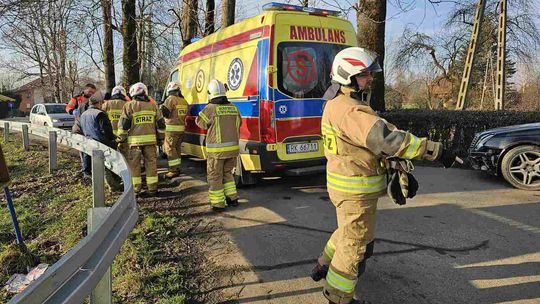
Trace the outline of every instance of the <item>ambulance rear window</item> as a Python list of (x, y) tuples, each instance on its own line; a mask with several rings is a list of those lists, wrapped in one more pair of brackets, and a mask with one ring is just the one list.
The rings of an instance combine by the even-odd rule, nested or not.
[(349, 46), (343, 45), (320, 43), (298, 42), (283, 42), (278, 45), (278, 88), (284, 93), (295, 98), (322, 98), (331, 81), (330, 75), (332, 62), (336, 54), (341, 50)]

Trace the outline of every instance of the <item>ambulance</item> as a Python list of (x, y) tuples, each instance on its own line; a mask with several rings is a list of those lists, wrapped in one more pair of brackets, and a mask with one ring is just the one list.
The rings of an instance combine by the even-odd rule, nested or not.
[(230, 26), (188, 45), (180, 53), (176, 69), (171, 73), (170, 81), (178, 81), (183, 95), (191, 106), (186, 119), (186, 130), (183, 143), (183, 153), (205, 159), (205, 131), (197, 127), (194, 120), (207, 103), (207, 86), (210, 80), (218, 79), (228, 86), (227, 98), (238, 107), (242, 117), (240, 155), (236, 173), (240, 183), (253, 185), (260, 175), (301, 175), (324, 171), (325, 160), (321, 134), (321, 119), (324, 102), (322, 98), (325, 91), (330, 85), (330, 74), (333, 58), (342, 49), (357, 45), (355, 31), (351, 23), (338, 17), (339, 12), (277, 3), (269, 3), (263, 6), (263, 13)]

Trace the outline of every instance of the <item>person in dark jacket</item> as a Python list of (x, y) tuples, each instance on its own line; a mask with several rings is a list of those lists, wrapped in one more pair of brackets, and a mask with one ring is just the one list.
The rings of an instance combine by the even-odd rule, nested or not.
[[(80, 124), (81, 130), (84, 136), (106, 145), (116, 150), (116, 137), (113, 131), (112, 125), (106, 113), (102, 109), (102, 101), (97, 99), (90, 99), (88, 103), (89, 105), (80, 118)], [(107, 184), (112, 191), (121, 191), (120, 182), (118, 178), (111, 172), (107, 168), (106, 173), (106, 180)], [(91, 156), (84, 153), (84, 165), (91, 170)]]
[[(79, 106), (78, 109), (77, 113), (75, 115), (75, 119), (74, 124), (72, 128), (72, 133), (80, 135), (84, 135), (81, 126), (81, 121), (80, 123), (81, 116), (89, 107), (89, 101), (87, 101)], [(80, 152), (81, 164), (82, 170), (81, 168), (81, 173), (85, 176), (90, 176), (91, 172), (91, 170), (90, 163), (85, 162), (85, 157), (86, 153)]]

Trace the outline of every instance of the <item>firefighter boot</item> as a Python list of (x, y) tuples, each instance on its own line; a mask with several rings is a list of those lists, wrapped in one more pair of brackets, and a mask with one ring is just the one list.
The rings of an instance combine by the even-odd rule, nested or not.
[(226, 197), (226, 204), (229, 206), (235, 207), (239, 205), (237, 197), (236, 199), (232, 199), (228, 197)]
[(329, 269), (328, 265), (320, 265), (318, 262), (317, 264), (312, 270), (311, 274), (311, 278), (316, 282), (317, 282), (326, 277)]

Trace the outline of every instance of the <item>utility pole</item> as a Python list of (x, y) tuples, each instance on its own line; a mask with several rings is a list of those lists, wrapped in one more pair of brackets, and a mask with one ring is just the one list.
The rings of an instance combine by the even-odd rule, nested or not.
[(505, 105), (504, 103), (505, 99), (506, 75), (506, 34), (507, 0), (500, 0), (499, 5), (499, 19), (497, 41), (497, 55), (496, 78), (495, 105), (495, 110), (503, 110)]
[(465, 106), (466, 98), (467, 100), (468, 90), (470, 85), (471, 71), (473, 67), (478, 44), (479, 35), (482, 25), (486, 2), (486, 0), (479, 0), (476, 11), (473, 29), (467, 52), (467, 56), (465, 61), (462, 79), (460, 86), (456, 110), (463, 110)]

